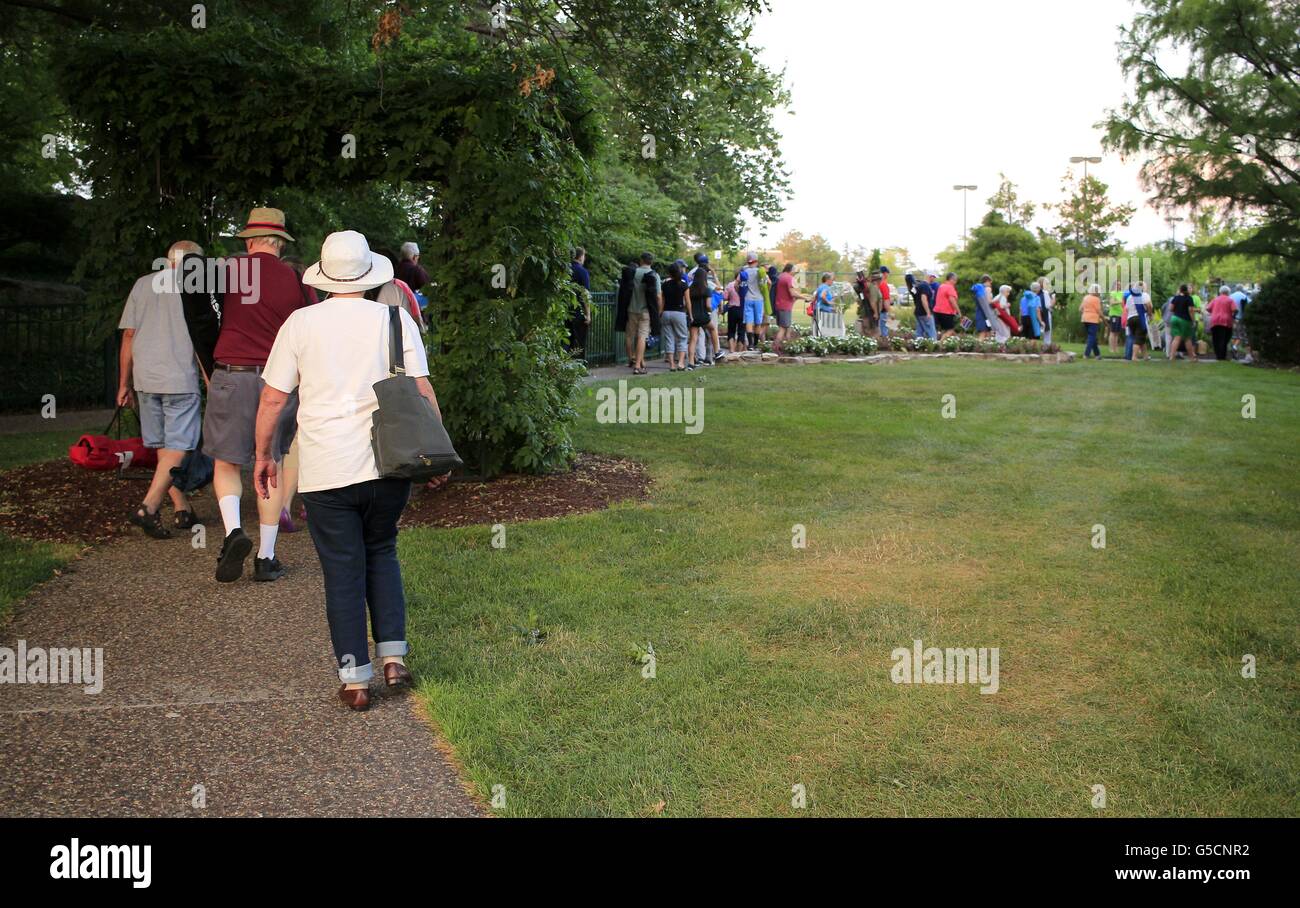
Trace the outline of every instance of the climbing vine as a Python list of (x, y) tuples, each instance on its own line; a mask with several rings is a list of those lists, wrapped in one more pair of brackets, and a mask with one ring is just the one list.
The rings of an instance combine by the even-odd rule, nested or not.
[[(509, 468), (533, 471), (553, 469), (570, 459), (574, 395), (581, 370), (561, 351), (562, 323), (573, 296), (567, 285), (568, 252), (590, 183), (589, 165), (601, 131), (580, 72), (557, 77), (542, 48), (513, 52), (452, 38), (445, 45), (392, 41), (379, 52), (330, 53), (310, 46), (284, 46), (241, 19), (200, 31), (178, 27), (128, 34), (88, 31), (61, 54), (58, 76), (79, 134), (85, 137), (83, 171), (93, 190), (86, 241), (78, 272), (98, 305), (117, 306), (131, 281), (175, 238), (211, 239), (235, 231), (250, 206), (271, 204), (289, 187), (298, 193), (350, 187), (398, 188), (425, 201), (433, 243), (422, 259), (433, 279), (433, 376), (451, 435), (473, 466), (487, 475)], [(314, 261), (318, 249), (297, 249), (306, 262)]]

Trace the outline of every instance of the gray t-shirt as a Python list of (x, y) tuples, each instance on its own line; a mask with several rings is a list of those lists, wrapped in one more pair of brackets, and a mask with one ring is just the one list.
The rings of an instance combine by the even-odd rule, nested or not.
[(131, 289), (118, 328), (135, 330), (132, 351), (133, 386), (136, 391), (150, 393), (197, 393), (199, 389), (196, 360), (185, 319), (179, 292), (157, 292), (154, 281), (165, 287), (172, 275), (153, 272), (139, 278)]
[(661, 292), (660, 279), (650, 266), (642, 265), (635, 271), (632, 299), (629, 304), (628, 311), (632, 313), (639, 313), (648, 309), (647, 289), (644, 278), (647, 273), (654, 274), (653, 286), (655, 297)]

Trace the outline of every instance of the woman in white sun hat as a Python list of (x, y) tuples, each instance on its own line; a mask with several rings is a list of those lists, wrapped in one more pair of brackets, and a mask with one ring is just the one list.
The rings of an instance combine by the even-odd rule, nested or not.
[[(393, 265), (385, 256), (372, 253), (363, 234), (341, 230), (326, 237), (319, 262), (307, 269), (302, 282), (330, 294), (323, 302), (297, 311), (281, 327), (267, 362), (257, 422), (255, 482), (260, 496), (277, 484), (271, 445), (276, 419), (290, 392), (298, 389), (299, 490), (306, 505), (308, 524), (323, 571), (327, 617), (342, 686), (338, 696), (354, 711), (369, 707), (369, 683), (374, 673), (367, 638), (367, 611), (385, 683), (391, 687), (410, 685), (411, 676), (406, 667), (405, 600), (396, 549), (397, 521), (410, 495), (410, 481), (379, 477), (371, 444), (372, 413), (379, 407), (372, 386), (389, 375), (389, 306), (365, 298), (365, 292), (393, 280)], [(408, 311), (400, 310), (405, 368), (438, 413), (420, 333)]]

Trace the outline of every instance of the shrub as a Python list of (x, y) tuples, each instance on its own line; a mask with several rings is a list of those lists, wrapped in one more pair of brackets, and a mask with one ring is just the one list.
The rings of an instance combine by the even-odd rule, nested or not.
[(1281, 272), (1266, 282), (1250, 303), (1245, 306), (1244, 319), (1249, 344), (1261, 360), (1278, 365), (1300, 365), (1300, 267), (1294, 267)]

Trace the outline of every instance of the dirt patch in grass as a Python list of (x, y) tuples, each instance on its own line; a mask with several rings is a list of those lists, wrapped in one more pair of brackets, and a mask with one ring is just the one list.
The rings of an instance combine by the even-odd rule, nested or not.
[[(644, 466), (626, 459), (583, 454), (569, 472), (541, 476), (509, 474), (488, 482), (458, 482), (434, 493), (417, 486), (402, 519), (402, 526), (454, 527), (555, 517), (603, 509), (618, 501), (645, 499), (651, 482)], [(0, 473), (0, 532), (24, 538), (63, 543), (100, 543), (138, 531), (129, 523), (128, 514), (141, 500), (148, 488), (148, 473), (120, 478), (115, 471), (88, 471), (63, 460), (26, 466)], [(208, 489), (192, 496), (199, 518), (216, 519)], [(164, 505), (165, 520), (170, 521), (170, 505)]]
[(415, 488), (401, 522), (402, 526), (452, 527), (521, 521), (570, 515), (603, 509), (618, 501), (645, 499), (648, 495), (650, 479), (643, 465), (630, 460), (583, 453), (569, 472), (546, 475), (508, 474), (486, 483), (457, 482), (433, 493), (421, 487)]

